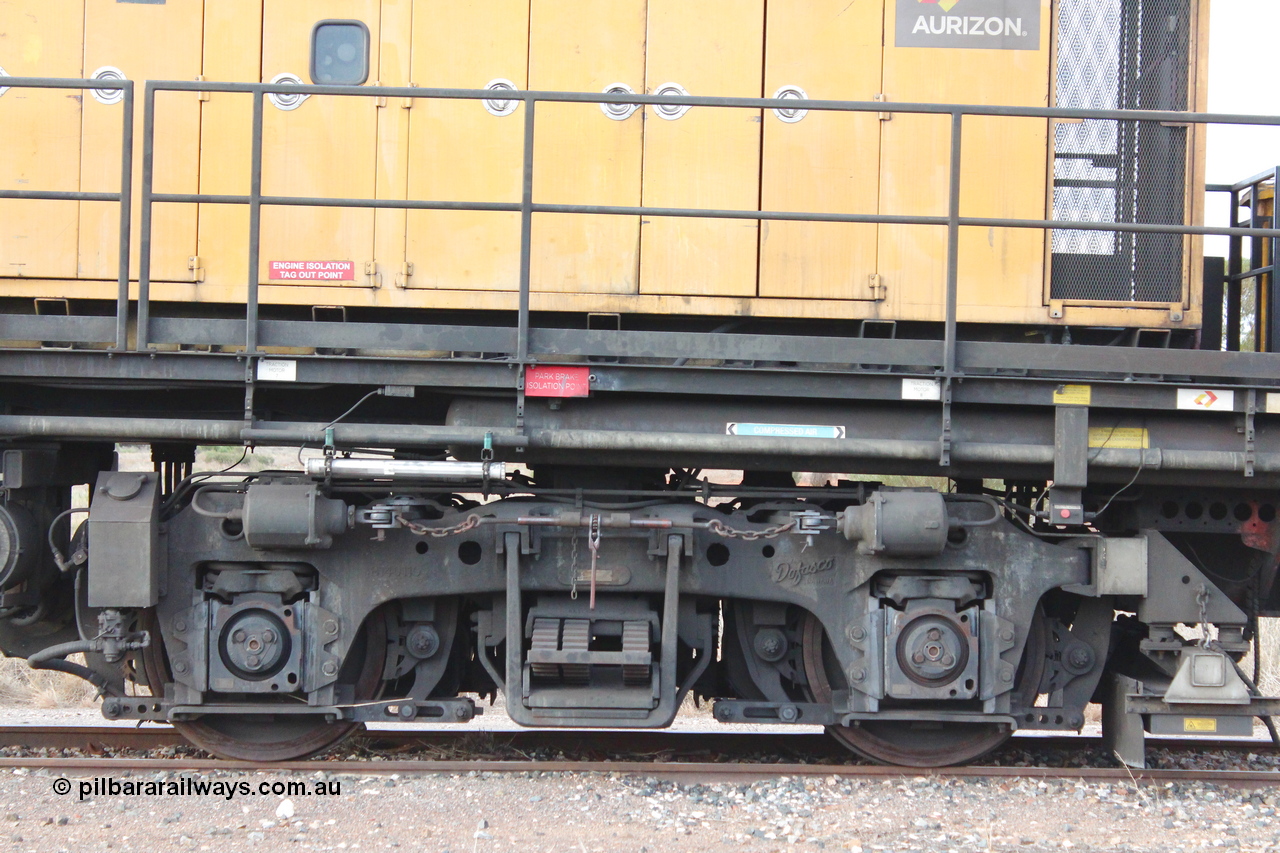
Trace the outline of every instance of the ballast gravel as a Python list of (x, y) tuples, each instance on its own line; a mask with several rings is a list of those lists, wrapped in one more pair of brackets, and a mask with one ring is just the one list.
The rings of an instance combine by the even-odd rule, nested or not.
[[(148, 851), (425, 851), (429, 853), (613, 853), (823, 850), (868, 853), (919, 851), (1149, 851), (1202, 850), (1280, 851), (1280, 785), (1242, 790), (1202, 783), (1105, 784), (1060, 780), (993, 780), (922, 777), (884, 781), (823, 776), (783, 777), (749, 783), (712, 779), (681, 783), (642, 775), (554, 772), (354, 775), (217, 772), (116, 773), (111, 779), (145, 789), (140, 793), (92, 792), (93, 775), (62, 776), (42, 769), (0, 771), (0, 846), (11, 851)], [(190, 793), (197, 785), (242, 786), (234, 796)], [(309, 792), (320, 786), (326, 793), (272, 794), (287, 782), (302, 782)], [(148, 782), (155, 787), (188, 793), (146, 794)], [(82, 781), (91, 793), (80, 799)], [(69, 782), (69, 794), (54, 793)]]

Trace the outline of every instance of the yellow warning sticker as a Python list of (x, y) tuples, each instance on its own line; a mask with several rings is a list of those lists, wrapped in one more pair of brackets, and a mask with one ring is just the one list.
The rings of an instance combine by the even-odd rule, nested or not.
[(1183, 717), (1183, 724), (1184, 732), (1189, 733), (1213, 733), (1217, 731), (1217, 722), (1216, 718), (1201, 718)]
[(1056, 388), (1053, 394), (1053, 401), (1055, 405), (1076, 405), (1087, 406), (1091, 404), (1091, 385), (1061, 385)]
[(1089, 447), (1094, 448), (1121, 449), (1146, 449), (1150, 447), (1148, 430), (1144, 428), (1134, 427), (1090, 427), (1088, 438)]

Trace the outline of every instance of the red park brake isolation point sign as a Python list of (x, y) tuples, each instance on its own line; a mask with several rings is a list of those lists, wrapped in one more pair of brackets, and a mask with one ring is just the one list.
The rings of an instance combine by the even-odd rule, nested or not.
[(561, 398), (589, 396), (590, 387), (590, 368), (585, 366), (559, 366), (539, 365), (527, 368), (525, 378), (525, 392), (527, 397), (550, 397)]

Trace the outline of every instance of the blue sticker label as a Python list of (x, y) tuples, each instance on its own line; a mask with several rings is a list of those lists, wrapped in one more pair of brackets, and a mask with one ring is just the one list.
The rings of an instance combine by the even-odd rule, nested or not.
[(731, 423), (726, 424), (726, 434), (735, 436), (801, 438), (833, 438), (842, 439), (846, 437), (845, 426), (782, 424), (742, 423)]

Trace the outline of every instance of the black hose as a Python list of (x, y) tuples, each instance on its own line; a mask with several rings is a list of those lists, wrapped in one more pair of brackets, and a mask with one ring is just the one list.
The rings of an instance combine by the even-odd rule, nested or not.
[(75, 641), (47, 647), (27, 657), (28, 666), (35, 670), (48, 670), (61, 672), (82, 678), (97, 687), (101, 695), (119, 695), (105, 676), (88, 667), (64, 660), (69, 655), (79, 653), (93, 653), (98, 651), (93, 641)]

